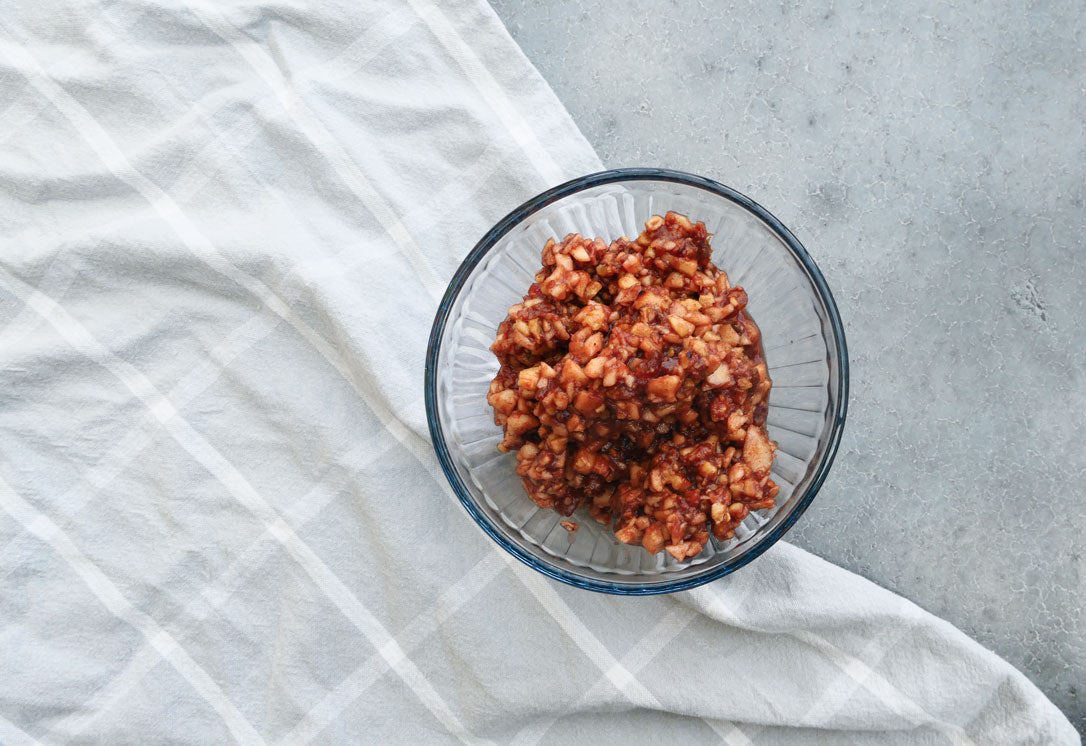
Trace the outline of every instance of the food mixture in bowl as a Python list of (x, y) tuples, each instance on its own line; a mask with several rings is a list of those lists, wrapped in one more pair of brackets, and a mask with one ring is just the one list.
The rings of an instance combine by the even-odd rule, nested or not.
[(584, 505), (599, 523), (613, 524), (616, 538), (655, 553), (665, 549), (679, 561), (700, 554), (711, 535), (726, 541), (750, 511), (772, 507), (779, 489), (769, 476), (777, 444), (768, 439), (765, 424), (770, 387), (759, 330), (745, 310), (748, 295), (712, 263), (709, 237), (704, 224), (671, 212), (650, 218), (635, 241), (622, 237), (610, 243), (573, 234), (543, 247), (541, 267), (522, 302), (511, 307), (491, 348), (501, 365), (487, 396), (505, 436), (498, 449), (516, 452), (517, 471), (529, 496), (540, 506), (568, 516)]

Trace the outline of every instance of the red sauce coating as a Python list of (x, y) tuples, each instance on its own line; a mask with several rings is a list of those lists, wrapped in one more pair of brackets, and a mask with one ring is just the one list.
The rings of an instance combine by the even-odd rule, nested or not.
[(614, 523), (616, 538), (655, 553), (665, 549), (680, 561), (700, 553), (711, 534), (724, 541), (751, 510), (772, 507), (779, 489), (769, 476), (776, 446), (767, 436), (765, 423), (770, 387), (759, 328), (745, 311), (748, 295), (711, 262), (710, 238), (703, 224), (673, 212), (650, 218), (636, 241), (621, 237), (610, 244), (575, 234), (545, 244), (541, 268), (521, 302), (511, 307), (491, 349), (502, 364), (487, 396), (505, 436), (498, 449), (517, 452), (517, 472), (532, 500), (567, 517), (584, 505), (600, 523)]

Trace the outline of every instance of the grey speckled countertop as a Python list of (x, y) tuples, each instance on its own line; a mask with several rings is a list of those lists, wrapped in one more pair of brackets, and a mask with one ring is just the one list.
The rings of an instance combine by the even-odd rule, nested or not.
[(606, 0), (494, 0), (494, 6), (522, 48), (552, 86), (608, 166), (657, 165), (692, 171), (718, 179), (762, 203), (794, 231), (826, 273), (845, 320), (852, 368), (849, 420), (835, 467), (825, 487), (788, 539), (913, 600), (952, 622), (1027, 673), (1082, 730), (1086, 727), (1086, 636), (1083, 606), (1086, 564), (1086, 170), (1086, 19), (1081, 0), (1025, 4), (1003, 1), (972, 4), (906, 0), (876, 9), (830, 4), (648, 0), (633, 7)]

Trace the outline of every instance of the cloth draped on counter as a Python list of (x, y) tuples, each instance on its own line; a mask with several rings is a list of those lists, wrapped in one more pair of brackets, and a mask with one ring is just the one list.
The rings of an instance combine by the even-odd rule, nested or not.
[(423, 403), (424, 350), (438, 299), (459, 262), (485, 230), (521, 201), (558, 182), (600, 168), (599, 160), (555, 97), (482, 0), (275, 0), (8, 4), (0, 15), (0, 743), (404, 742), (545, 743), (1076, 743), (1072, 726), (1024, 676), (957, 630), (894, 594), (784, 543), (725, 580), (669, 597), (620, 598), (581, 591), (550, 581), (507, 556), (471, 521), (446, 484), (429, 443)]

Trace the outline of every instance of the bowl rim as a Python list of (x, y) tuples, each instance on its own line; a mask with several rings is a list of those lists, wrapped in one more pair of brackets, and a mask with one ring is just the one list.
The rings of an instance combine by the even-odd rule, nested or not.
[[(427, 345), (425, 379), (425, 406), (430, 435), (443, 472), (463, 506), (483, 531), (504, 549), (523, 563), (549, 577), (579, 588), (618, 595), (654, 595), (688, 590), (731, 574), (760, 556), (783, 536), (807, 509), (821, 488), (836, 457), (847, 413), (849, 386), (849, 365), (843, 325), (834, 298), (820, 270), (798, 239), (773, 215), (758, 203), (734, 189), (706, 177), (664, 168), (635, 167), (605, 170), (575, 178), (536, 195), (510, 212), (485, 233), (456, 270), (439, 304)], [(839, 393), (828, 439), (828, 445), (810, 485), (789, 515), (756, 545), (735, 559), (686, 578), (644, 583), (616, 583), (579, 576), (558, 568), (525, 551), (502, 535), (476, 504), (453, 463), (438, 414), (437, 401), (437, 366), (441, 340), (453, 306), (472, 271), (501, 238), (526, 218), (544, 207), (571, 195), (597, 186), (626, 181), (662, 181), (682, 184), (706, 190), (737, 204), (761, 219), (783, 242), (805, 268), (828, 314), (836, 345)]]

